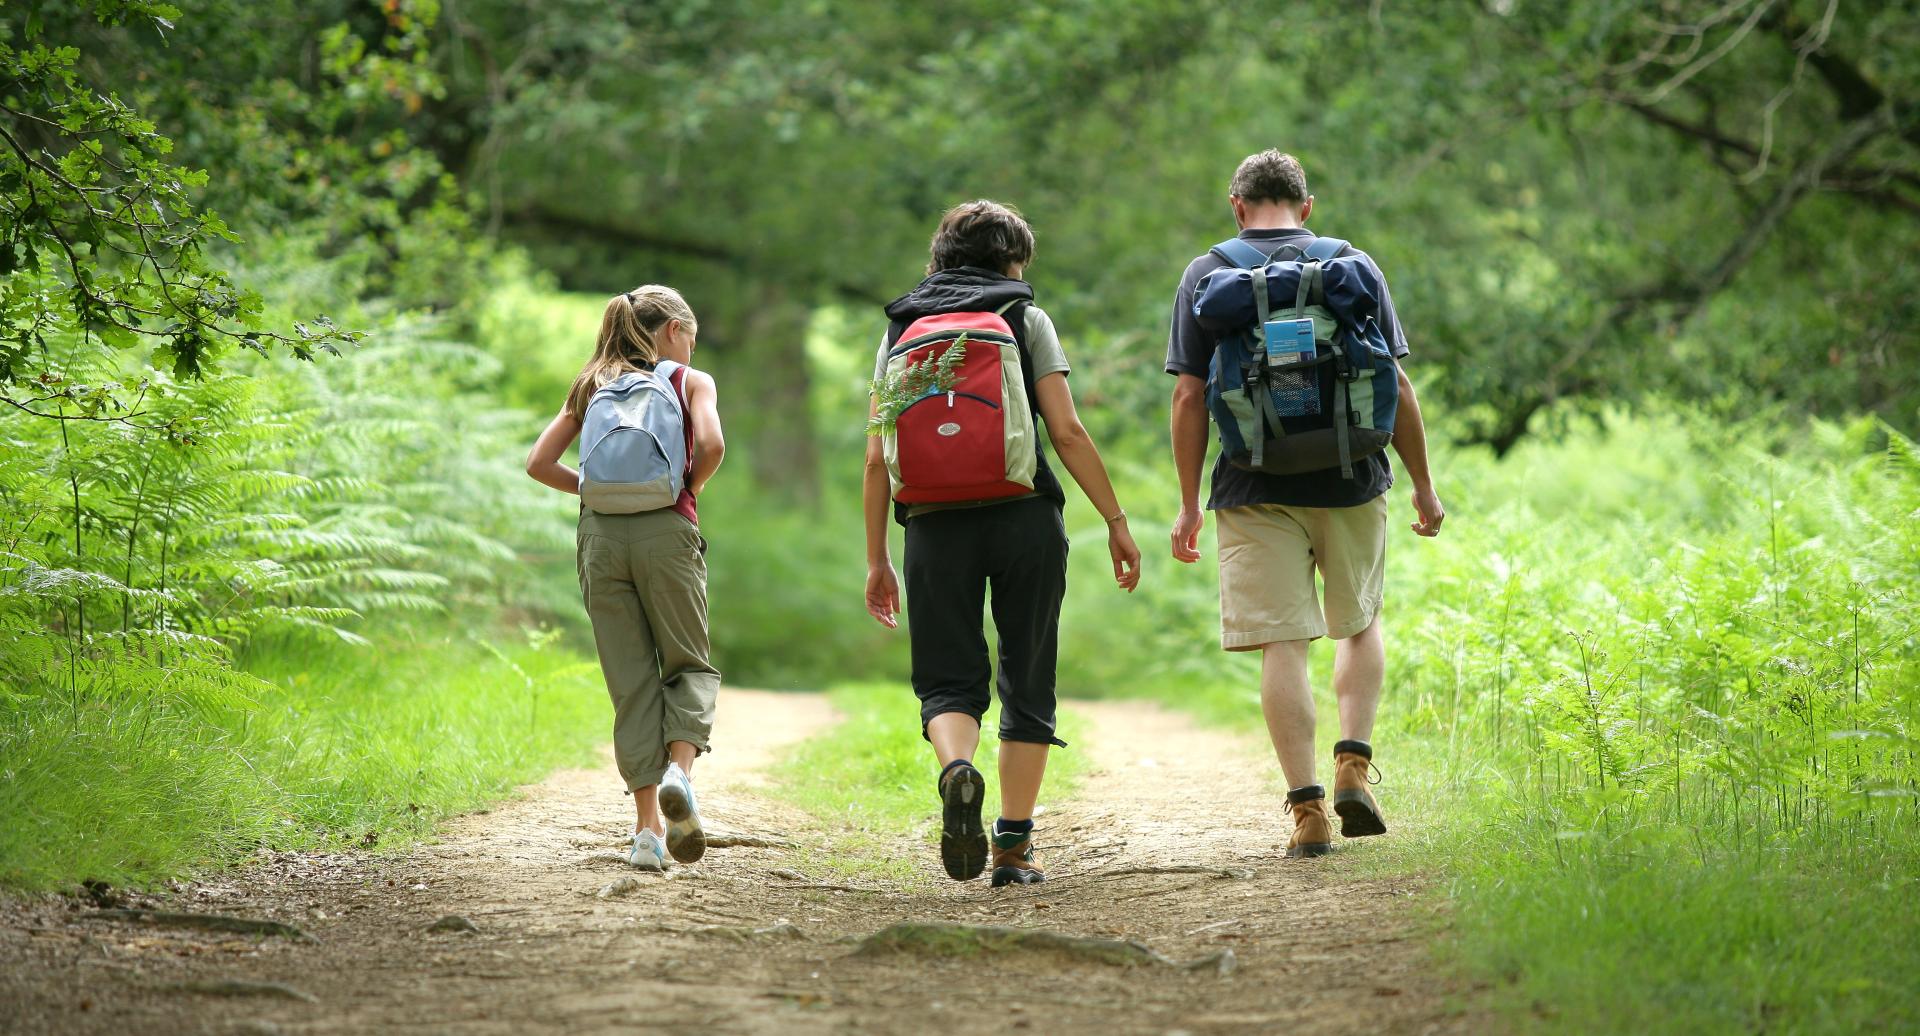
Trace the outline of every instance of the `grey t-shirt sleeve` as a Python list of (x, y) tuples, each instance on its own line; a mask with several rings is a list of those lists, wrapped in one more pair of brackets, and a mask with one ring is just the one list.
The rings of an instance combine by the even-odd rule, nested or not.
[(1035, 381), (1044, 376), (1054, 373), (1068, 373), (1071, 369), (1055, 327), (1049, 316), (1036, 305), (1027, 305), (1025, 317), (1025, 334), (1028, 353), (1032, 363), (1032, 376)]
[(1167, 373), (1173, 375), (1185, 374), (1205, 378), (1211, 363), (1214, 341), (1199, 325), (1192, 310), (1195, 287), (1203, 274), (1202, 267), (1208, 265), (1205, 257), (1194, 259), (1183, 274), (1174, 298), (1165, 368)]
[(884, 380), (888, 356), (887, 332), (883, 331), (880, 339), (873, 378), (874, 383)]

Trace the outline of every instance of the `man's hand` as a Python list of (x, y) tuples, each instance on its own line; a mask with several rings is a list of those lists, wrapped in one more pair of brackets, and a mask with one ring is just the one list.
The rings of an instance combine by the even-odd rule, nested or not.
[(1412, 494), (1412, 502), (1418, 519), (1410, 528), (1419, 535), (1425, 537), (1434, 537), (1438, 535), (1445, 516), (1445, 511), (1439, 498), (1430, 486), (1415, 488)]
[(866, 582), (866, 607), (870, 614), (879, 622), (890, 629), (899, 626), (896, 617), (899, 610), (900, 598), (897, 576), (890, 561), (870, 566)]
[(1109, 550), (1113, 565), (1114, 575), (1118, 586), (1129, 593), (1133, 592), (1141, 579), (1141, 554), (1131, 535), (1124, 516), (1108, 525)]
[(1196, 507), (1182, 509), (1176, 518), (1171, 535), (1171, 553), (1174, 560), (1190, 564), (1199, 560), (1201, 556), (1197, 543), (1199, 534), (1204, 524), (1204, 514)]

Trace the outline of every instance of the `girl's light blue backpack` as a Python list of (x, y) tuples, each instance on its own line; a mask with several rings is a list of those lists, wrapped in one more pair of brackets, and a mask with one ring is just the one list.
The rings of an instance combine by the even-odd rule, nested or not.
[(682, 364), (661, 359), (651, 371), (629, 372), (595, 391), (584, 412), (581, 439), (580, 493), (585, 507), (602, 514), (629, 514), (668, 508), (676, 502), (684, 486), (688, 463), (687, 425), (681, 399), (671, 380)]

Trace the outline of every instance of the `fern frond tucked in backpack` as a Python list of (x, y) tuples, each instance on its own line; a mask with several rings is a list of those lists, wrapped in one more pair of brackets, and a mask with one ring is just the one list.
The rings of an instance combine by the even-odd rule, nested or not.
[(883, 436), (893, 432), (900, 413), (920, 399), (953, 391), (959, 379), (958, 369), (966, 355), (967, 337), (963, 332), (951, 345), (936, 354), (930, 352), (918, 361), (906, 365), (883, 380), (871, 382), (870, 389), (876, 401), (876, 414), (868, 422), (866, 432), (867, 436)]

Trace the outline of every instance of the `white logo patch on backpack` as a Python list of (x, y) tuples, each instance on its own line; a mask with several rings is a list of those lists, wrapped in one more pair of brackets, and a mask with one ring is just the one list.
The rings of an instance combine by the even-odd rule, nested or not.
[(685, 416), (680, 395), (671, 382), (681, 364), (661, 359), (652, 371), (629, 372), (602, 387), (593, 394), (583, 416), (580, 446), (580, 490), (584, 505), (602, 514), (630, 514), (672, 507), (685, 485), (688, 462)]

